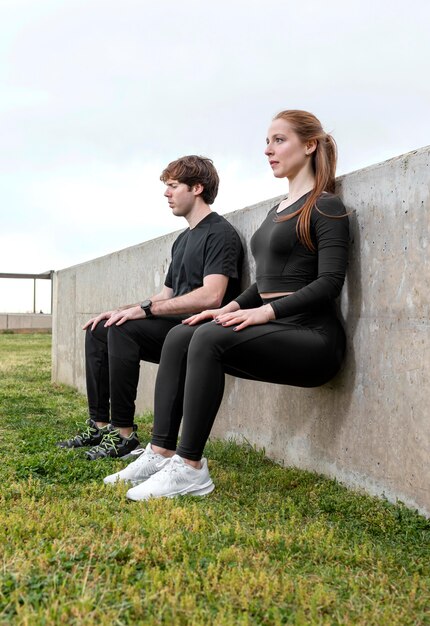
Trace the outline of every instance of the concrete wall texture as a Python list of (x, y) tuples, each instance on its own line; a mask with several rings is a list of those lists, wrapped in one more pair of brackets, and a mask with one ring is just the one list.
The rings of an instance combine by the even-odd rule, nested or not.
[[(430, 343), (429, 320), (430, 266), (429, 256), (430, 174), (430, 146), (340, 177), (337, 182), (338, 191), (351, 215), (351, 252), (347, 280), (339, 303), (348, 338), (348, 352), (342, 371), (328, 384), (320, 388), (306, 389), (252, 382), (228, 377), (224, 399), (212, 433), (213, 437), (245, 439), (266, 451), (269, 457), (285, 464), (323, 473), (353, 487), (363, 488), (371, 494), (383, 495), (392, 501), (398, 500), (430, 516), (430, 424), (429, 415)], [(56, 273), (54, 283), (53, 380), (70, 384), (84, 392), (84, 333), (80, 327), (92, 315), (115, 306), (138, 301), (160, 289), (167, 266), (171, 247), (177, 233), (168, 235)], [(247, 242), (276, 199), (271, 199), (227, 215)], [(139, 413), (152, 409), (156, 366), (142, 363), (137, 405)], [(248, 251), (246, 283), (253, 275), (254, 267)]]
[(18, 314), (0, 313), (0, 332), (4, 331), (23, 332), (50, 332), (52, 327), (52, 316), (48, 314)]

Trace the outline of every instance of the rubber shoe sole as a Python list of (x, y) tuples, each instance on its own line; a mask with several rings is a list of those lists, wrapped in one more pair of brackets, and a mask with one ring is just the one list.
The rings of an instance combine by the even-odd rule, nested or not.
[[(190, 495), (193, 496), (199, 496), (201, 497), (207, 495), (212, 492), (215, 488), (215, 484), (211, 481), (202, 486), (200, 485), (194, 489), (189, 487), (174, 492), (169, 494), (163, 494), (163, 496), (153, 496), (149, 494), (142, 497), (133, 497), (133, 494), (129, 494), (132, 490), (127, 491), (126, 497), (130, 500), (135, 501), (145, 501), (154, 498), (164, 497), (171, 498), (178, 496)], [(142, 481), (138, 484), (140, 484), (147, 481)]]

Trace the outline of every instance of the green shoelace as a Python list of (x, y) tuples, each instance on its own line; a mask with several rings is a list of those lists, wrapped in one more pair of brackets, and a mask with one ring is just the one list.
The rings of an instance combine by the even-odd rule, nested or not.
[(116, 429), (108, 432), (104, 435), (102, 441), (95, 449), (107, 450), (112, 449), (117, 450), (117, 445), (121, 440), (118, 429)]
[(90, 425), (89, 423), (85, 422), (84, 424), (76, 423), (76, 425), (79, 430), (82, 428), (81, 438), (88, 438), (93, 434), (97, 433), (97, 429)]

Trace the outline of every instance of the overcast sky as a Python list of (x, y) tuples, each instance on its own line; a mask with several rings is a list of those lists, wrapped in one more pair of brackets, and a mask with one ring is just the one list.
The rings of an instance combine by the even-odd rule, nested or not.
[[(339, 151), (338, 174), (346, 173), (430, 144), (430, 84), (428, 79), (430, 55), (430, 4), (423, 0), (395, 1), (281, 0), (156, 0), (0, 0), (0, 193), (1, 199), (0, 272), (40, 272), (67, 267), (186, 226), (185, 222), (170, 215), (158, 176), (166, 164), (181, 155), (195, 153), (213, 157), (221, 178), (220, 192), (213, 208), (221, 214), (288, 191), (285, 182), (274, 179), (263, 153), (267, 127), (274, 114), (285, 108), (312, 110), (337, 140)], [(0, 279), (0, 311), (24, 311), (32, 308), (31, 286)], [(45, 295), (37, 308), (47, 308)]]

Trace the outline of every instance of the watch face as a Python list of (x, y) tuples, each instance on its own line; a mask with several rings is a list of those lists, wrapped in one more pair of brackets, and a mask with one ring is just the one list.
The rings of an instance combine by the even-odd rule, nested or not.
[(143, 309), (150, 308), (151, 304), (152, 306), (152, 301), (148, 299), (141, 303), (141, 308)]

